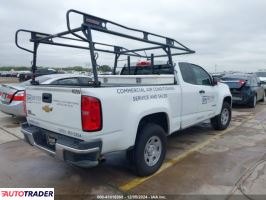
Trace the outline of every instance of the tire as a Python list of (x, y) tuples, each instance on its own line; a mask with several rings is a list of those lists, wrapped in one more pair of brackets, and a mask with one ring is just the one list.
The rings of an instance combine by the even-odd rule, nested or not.
[(257, 97), (255, 94), (252, 99), (250, 101), (248, 105), (250, 108), (255, 108), (256, 106), (257, 101)]
[(264, 91), (262, 99), (261, 98), (260, 102), (265, 102), (265, 91)]
[(211, 123), (212, 127), (216, 130), (224, 130), (229, 126), (231, 119), (231, 114), (232, 110), (231, 105), (226, 102), (224, 102), (222, 107), (221, 112), (220, 114), (212, 118), (211, 119)]
[(136, 142), (133, 151), (133, 160), (136, 170), (136, 174), (139, 176), (147, 176), (152, 174), (156, 172), (161, 166), (165, 158), (166, 152), (166, 147), (167, 139), (166, 134), (164, 130), (161, 126), (158, 125), (153, 123), (150, 123), (143, 126), (142, 127), (137, 136)]
[(130, 149), (126, 151), (126, 157), (130, 164), (134, 164), (134, 149)]

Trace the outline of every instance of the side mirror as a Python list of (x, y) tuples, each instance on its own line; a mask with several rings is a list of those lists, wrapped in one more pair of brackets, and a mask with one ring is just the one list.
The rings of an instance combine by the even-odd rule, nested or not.
[(213, 81), (211, 82), (213, 82), (213, 86), (217, 85), (220, 80), (221, 79), (216, 78), (218, 77), (213, 77)]

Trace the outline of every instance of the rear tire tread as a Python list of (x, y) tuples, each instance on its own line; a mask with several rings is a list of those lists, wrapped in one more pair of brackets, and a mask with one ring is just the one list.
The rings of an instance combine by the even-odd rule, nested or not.
[[(212, 118), (211, 119), (211, 123), (212, 127), (216, 130), (224, 130), (229, 126), (231, 119), (231, 105), (228, 104), (230, 103), (224, 102), (222, 107), (221, 112), (220, 114)], [(222, 112), (225, 108), (228, 109), (229, 113), (229, 117), (228, 122), (224, 125), (222, 124), (221, 119), (221, 114)]]
[[(257, 95), (253, 96), (253, 97), (250, 101), (248, 105), (250, 108), (255, 108), (257, 103)], [(254, 101), (255, 101), (255, 102), (254, 103)]]
[[(167, 139), (166, 134), (163, 128), (160, 126), (154, 123), (150, 123), (146, 124), (141, 127), (137, 136), (135, 145), (133, 149), (128, 151), (127, 156), (128, 154), (129, 161), (133, 162), (135, 166), (136, 172), (137, 175), (142, 177), (150, 175), (156, 172), (161, 166), (165, 158), (166, 152), (166, 147)], [(156, 164), (152, 166), (148, 166), (145, 161), (144, 158), (144, 150), (145, 146), (148, 141), (152, 136), (156, 136), (160, 138), (162, 145), (162, 150), (161, 155), (159, 159)]]

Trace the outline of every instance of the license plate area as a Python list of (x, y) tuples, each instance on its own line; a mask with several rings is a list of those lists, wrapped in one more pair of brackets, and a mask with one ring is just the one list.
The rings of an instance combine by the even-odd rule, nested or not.
[(233, 95), (232, 99), (235, 100), (241, 101), (242, 99), (242, 97), (234, 97)]
[(55, 147), (55, 146), (57, 139), (54, 137), (50, 135), (47, 135), (46, 139), (47, 145)]
[(52, 151), (55, 151), (56, 138), (55, 138), (48, 134), (42, 133), (44, 132), (38, 132), (40, 133), (33, 134), (34, 140), (38, 145), (43, 147)]

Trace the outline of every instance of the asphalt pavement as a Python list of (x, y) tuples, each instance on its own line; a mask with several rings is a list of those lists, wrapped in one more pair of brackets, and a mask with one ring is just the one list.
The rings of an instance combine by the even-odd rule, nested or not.
[(134, 167), (125, 159), (125, 152), (120, 152), (109, 154), (105, 162), (96, 167), (88, 169), (80, 168), (58, 160), (36, 148), (31, 146), (23, 141), (23, 137), (20, 131), (20, 124), (26, 119), (12, 117), (0, 112), (0, 187), (51, 187), (55, 188), (56, 199), (100, 199), (96, 195), (125, 195), (146, 194), (163, 195), (159, 198), (175, 199), (194, 198), (211, 199), (212, 197), (224, 199), (245, 199), (249, 197), (256, 199), (265, 199), (266, 191), (266, 130), (266, 103), (259, 103), (255, 109), (237, 107), (233, 109), (232, 123), (226, 131), (214, 131), (208, 121), (198, 125), (171, 135), (168, 139), (167, 157), (159, 172), (149, 177), (141, 178), (134, 175)]

